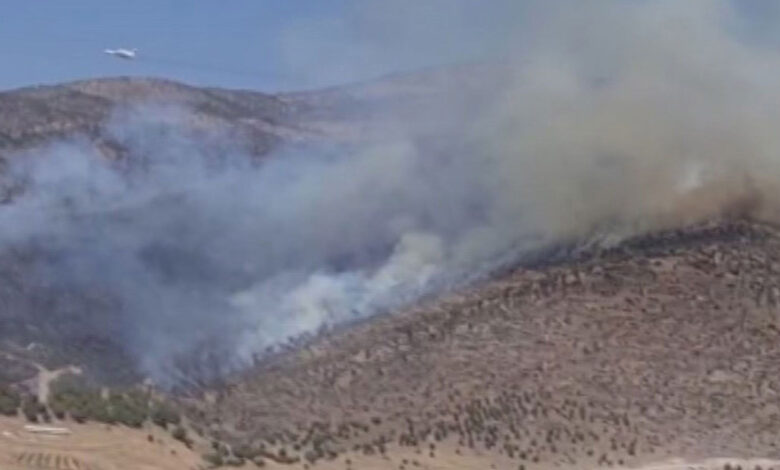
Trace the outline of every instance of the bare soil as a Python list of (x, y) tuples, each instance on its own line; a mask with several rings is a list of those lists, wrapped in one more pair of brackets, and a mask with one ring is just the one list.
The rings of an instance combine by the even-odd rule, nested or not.
[[(187, 470), (200, 468), (201, 460), (199, 455), (171, 437), (161, 429), (150, 427), (141, 431), (116, 426), (92, 424), (59, 423), (55, 425), (71, 429), (72, 434), (64, 436), (33, 434), (26, 431), (22, 420), (13, 418), (0, 418), (0, 468), (11, 470), (45, 469), (62, 470)], [(149, 434), (153, 437), (153, 443), (148, 440)]]

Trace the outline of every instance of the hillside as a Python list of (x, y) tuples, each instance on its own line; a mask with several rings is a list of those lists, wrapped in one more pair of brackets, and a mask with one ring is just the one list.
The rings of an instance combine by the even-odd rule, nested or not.
[[(276, 355), (211, 390), (185, 393), (184, 405), (194, 433), (218, 439), (225, 454), (254, 461), (261, 468), (461, 469), (640, 468), (777, 468), (779, 453), (777, 396), (780, 382), (773, 369), (779, 357), (780, 231), (769, 225), (741, 220), (725, 220), (630, 239), (616, 247), (517, 268), (500, 277), (387, 316), (339, 328)], [(160, 468), (217, 452), (200, 442), (193, 454), (158, 429), (136, 430), (120, 428), (100, 436), (90, 427), (66, 423), (75, 437), (25, 441), (19, 424), (0, 420), (11, 446), (0, 449), (0, 460), (24, 469), (28, 459), (61, 457), (123, 468), (141, 463), (140, 456)], [(159, 444), (145, 442), (149, 432)]]
[[(333, 312), (344, 305), (324, 302), (327, 315), (353, 321), (320, 322), (317, 283), (284, 284), (308, 269), (329, 288), (378, 270), (369, 287), (399, 274), (377, 266), (404, 253), (405, 244), (370, 229), (399, 207), (427, 221), (448, 210), (440, 232), (522, 228), (522, 224), (480, 225), (496, 188), (479, 184), (460, 192), (481, 169), (476, 143), (462, 136), (463, 125), (512, 72), (466, 68), (430, 71), (334, 89), (274, 95), (248, 91), (200, 88), (158, 79), (102, 79), (0, 93), (0, 160), (10, 166), (47, 145), (77, 139), (98, 152), (100, 162), (130, 161), (150, 165), (174, 147), (174, 174), (151, 172), (150, 186), (93, 169), (55, 181), (54, 197), (27, 201), (13, 192), (3, 195), (8, 224), (0, 255), (0, 403), (15, 417), (0, 421), (8, 451), (0, 446), (0, 462), (12, 467), (68, 468), (51, 462), (95, 462), (96, 468), (195, 467), (200, 458), (268, 468), (465, 469), (623, 468), (651, 464), (662, 469), (681, 469), (680, 457), (710, 470), (729, 465), (775, 468), (780, 457), (780, 380), (773, 371), (780, 354), (780, 230), (748, 216), (765, 208), (749, 178), (697, 188), (698, 171), (693, 171), (692, 203), (682, 194), (645, 206), (638, 191), (625, 201), (613, 201), (603, 190), (615, 175), (628, 175), (624, 187), (645, 179), (630, 162), (597, 156), (598, 174), (586, 174), (582, 193), (553, 192), (549, 207), (571, 204), (567, 197), (602, 197), (608, 202), (568, 238), (551, 239), (481, 275), (410, 302), (393, 303), (378, 316)], [(360, 180), (348, 159), (344, 168), (299, 160), (265, 174), (233, 160), (239, 170), (204, 179), (185, 162), (230, 152), (256, 163), (293, 143), (353, 143), (385, 135), (404, 134), (399, 161), (392, 160), (396, 146), (373, 154), (382, 164)], [(150, 115), (162, 108), (170, 105), (188, 125), (154, 128), (132, 150), (111, 128), (118, 113), (137, 107)], [(183, 411), (186, 430), (199, 441), (193, 450), (169, 440), (178, 428), (157, 429), (149, 423), (162, 394)], [(73, 438), (47, 441), (25, 440), (20, 415), (30, 415), (74, 428)], [(622, 231), (600, 246), (586, 237), (596, 228), (618, 226), (622, 215), (644, 223), (626, 240)], [(414, 232), (402, 232), (409, 220), (397, 217), (390, 226), (393, 237), (401, 233), (442, 258), (452, 253)], [(49, 387), (61, 375), (81, 382), (84, 390), (57, 392), (66, 409), (54, 414)], [(246, 342), (245, 330), (275, 341), (266, 351)], [(300, 294), (301, 317), (282, 309), (289, 293)], [(345, 204), (369, 194), (383, 202), (347, 211)], [(269, 304), (250, 302), (264, 288), (280, 290)], [(299, 164), (314, 173), (290, 191)], [(98, 424), (73, 423), (81, 420), (111, 423), (112, 436), (100, 436)], [(234, 364), (239, 338), (252, 356)], [(446, 177), (417, 180), (408, 176), (419, 170)], [(147, 433), (155, 433), (155, 454), (146, 455)], [(677, 186), (647, 184), (655, 201), (658, 189), (678, 190)], [(262, 314), (243, 316), (239, 299)], [(549, 217), (569, 228), (566, 211)], [(403, 190), (382, 192), (386, 178)], [(689, 168), (671, 164), (654, 175)], [(401, 275), (430, 267), (412, 263)], [(432, 198), (431, 210), (410, 210)], [(518, 243), (536, 234), (512, 233)], [(543, 182), (538, 198), (547, 209)], [(510, 209), (499, 217), (524, 215)], [(269, 225), (251, 225), (266, 216)], [(403, 199), (408, 190), (420, 198)]]
[(175, 106), (187, 112), (196, 122), (209, 127), (226, 128), (248, 138), (252, 143), (252, 152), (257, 155), (266, 154), (279, 139), (299, 137), (307, 133), (292, 126), (288, 117), (289, 107), (277, 97), (259, 92), (210, 88), (200, 88), (162, 79), (118, 77), (75, 82), (58, 85), (40, 86), (0, 92), (0, 157), (7, 157), (12, 153), (63, 138), (85, 137), (106, 156), (116, 158), (123, 155), (123, 148), (107, 135), (103, 127), (117, 109), (129, 105), (162, 104)]
[(397, 464), (399, 452), (418, 456), (435, 469), (438, 455), (487, 455), (498, 468), (589, 468), (631, 465), (674, 457), (779, 457), (777, 400), (780, 382), (773, 370), (779, 355), (780, 239), (775, 228), (746, 222), (725, 222), (636, 238), (614, 249), (540, 269), (519, 269), (506, 277), (321, 337), (231, 381), (213, 399), (194, 406), (211, 432), (233, 443), (277, 449), (314, 461), (356, 451), (380, 462), (386, 453)]
[(100, 151), (110, 158), (124, 156), (124, 149), (105, 132), (104, 126), (116, 111), (124, 107), (151, 104), (175, 106), (200, 125), (212, 128), (228, 129), (252, 142), (251, 153), (258, 156), (266, 155), (277, 143), (326, 137), (330, 139), (355, 138), (354, 128), (364, 124), (366, 119), (378, 119), (377, 108), (386, 113), (390, 104), (409, 113), (421, 110), (420, 103), (458, 99), (472, 102), (507, 78), (509, 71), (488, 67), (463, 66), (387, 77), (363, 83), (322, 90), (272, 95), (256, 91), (198, 87), (163, 79), (126, 77), (105, 78), (52, 85), (45, 85), (0, 92), (0, 160), (13, 153), (63, 138), (86, 137)]
[[(405, 109), (408, 114), (434, 102), (474, 99), (485, 84), (471, 68), (386, 77), (378, 81), (337, 88), (291, 94), (271, 95), (253, 91), (201, 88), (161, 79), (107, 78), (0, 92), (0, 200), (10, 209), (16, 196), (23, 193), (27, 178), (7, 169), (26, 160), (28, 154), (50, 155), (52, 160), (37, 170), (41, 173), (63, 171), (63, 179), (55, 201), (43, 201), (49, 213), (41, 219), (39, 228), (48, 233), (53, 226), (45, 218), (64, 218), (73, 230), (83, 231), (80, 240), (105, 230), (109, 235), (101, 240), (111, 242), (117, 232), (135, 230), (144, 223), (159, 224), (198, 209), (180, 206), (189, 192), (186, 179), (170, 177), (146, 199), (136, 200), (137, 187), (125, 193), (128, 208), (98, 207), (112, 195), (88, 196), (68, 210), (81, 186), (111, 193), (118, 181), (85, 174), (77, 185), (67, 180), (70, 163), (79, 172), (79, 156), (92, 151), (107, 162), (122, 163), (106, 169), (130, 172), (165, 161), (161, 154), (195, 162), (194, 151), (204, 160), (236, 153), (234, 164), (241, 165), (240, 158), (258, 161), (291, 144), (318, 142), (333, 143), (351, 142), (381, 130), (383, 116)], [(0, 381), (16, 383), (34, 378), (40, 368), (52, 370), (75, 364), (105, 382), (124, 383), (138, 381), (135, 360), (117, 338), (122, 335), (123, 311), (116, 293), (91, 281), (77, 288), (41, 278), (42, 270), (58, 268), (68, 247), (56, 248), (53, 240), (64, 232), (61, 227), (36, 239), (29, 238), (6, 244), (0, 254), (0, 303), (5, 306), (0, 313)], [(170, 240), (155, 239), (138, 249), (142, 262), (152, 264), (164, 279), (211, 280), (212, 285), (224, 283), (234, 290), (252, 280), (239, 270), (221, 271), (208, 254), (172, 244)], [(77, 142), (62, 154), (47, 147)], [(165, 114), (169, 108), (175, 111), (169, 123)], [(68, 266), (63, 276), (70, 277)], [(181, 183), (185, 189), (173, 189)]]
[[(225, 133), (241, 143), (248, 156), (262, 158), (282, 141), (292, 141), (308, 134), (284, 123), (288, 107), (276, 97), (257, 92), (199, 88), (161, 79), (123, 78), (119, 77), (28, 88), (0, 92), (0, 171), (24, 159), (24, 152), (34, 152), (49, 145), (73, 141), (86, 142), (91, 149), (108, 160), (134, 159), (124, 140), (112, 130), (112, 121), (124, 110), (140, 106), (143, 113), (158, 113), (158, 109), (143, 106), (169, 106), (184, 115), (176, 118), (190, 121), (192, 133), (202, 132)], [(91, 292), (66, 290), (48, 285), (34, 273), (40, 262), (52, 253), (39, 246), (18, 246), (0, 253), (2, 260), (0, 297), (3, 307), (0, 317), (0, 382), (20, 382), (35, 377), (40, 368), (56, 369), (71, 364), (86, 365), (105, 380), (120, 381), (137, 380), (132, 362), (111, 337), (117, 322), (115, 301), (109, 293), (95, 289)], [(19, 192), (20, 182), (0, 172), (3, 202), (8, 203)], [(192, 139), (202, 139), (197, 133)], [(102, 332), (91, 336), (96, 329)]]
[(420, 120), (419, 113), (429, 107), (438, 113), (444, 102), (454, 110), (472, 108), (511, 77), (511, 68), (482, 65), (463, 65), (389, 76), (365, 82), (319, 90), (290, 93), (268, 94), (257, 91), (199, 87), (163, 79), (127, 77), (104, 78), (53, 85), (45, 85), (0, 92), (0, 161), (19, 151), (67, 138), (84, 137), (100, 152), (109, 158), (127, 157), (127, 149), (104, 129), (116, 112), (131, 106), (156, 105), (174, 106), (199, 126), (231, 133), (249, 142), (249, 152), (257, 157), (265, 155), (281, 143), (327, 139), (333, 141), (358, 139), (367, 131), (382, 129), (383, 119), (392, 114), (395, 120), (403, 116)]

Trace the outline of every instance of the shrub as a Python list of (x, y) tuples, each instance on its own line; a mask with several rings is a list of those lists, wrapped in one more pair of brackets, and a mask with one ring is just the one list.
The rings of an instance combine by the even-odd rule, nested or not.
[(192, 446), (192, 442), (189, 438), (186, 430), (183, 426), (179, 425), (173, 430), (171, 434), (173, 438), (185, 444), (188, 448)]
[(144, 398), (130, 393), (123, 394), (117, 393), (111, 393), (108, 402), (111, 419), (129, 427), (140, 428), (148, 416), (148, 408)]
[(112, 423), (113, 419), (109, 412), (107, 404), (101, 395), (99, 389), (90, 385), (82, 377), (71, 374), (65, 374), (52, 381), (49, 402), (52, 412), (60, 419), (64, 419), (66, 411), (76, 422), (84, 422), (90, 420)]
[(186, 429), (181, 426), (178, 426), (173, 430), (172, 435), (175, 439), (182, 441), (186, 439), (187, 437)]
[(0, 414), (7, 416), (16, 416), (21, 403), (21, 397), (17, 392), (7, 387), (0, 386)]
[(225, 464), (225, 465), (235, 467), (240, 467), (244, 465), (245, 463), (245, 459), (233, 456), (231, 457), (226, 458), (228, 459), (223, 459)]
[(216, 452), (211, 452), (205, 454), (202, 456), (203, 460), (213, 467), (221, 467), (224, 463), (222, 456)]
[(235, 456), (244, 459), (251, 460), (260, 455), (261, 453), (260, 449), (249, 445), (240, 445), (235, 448), (233, 452)]
[(151, 414), (151, 418), (154, 423), (159, 426), (166, 429), (169, 424), (176, 426), (180, 425), (181, 419), (180, 414), (169, 404), (162, 402), (157, 402), (152, 407)]
[(66, 416), (66, 410), (62, 403), (57, 402), (50, 399), (50, 407), (52, 412), (58, 420), (64, 420)]

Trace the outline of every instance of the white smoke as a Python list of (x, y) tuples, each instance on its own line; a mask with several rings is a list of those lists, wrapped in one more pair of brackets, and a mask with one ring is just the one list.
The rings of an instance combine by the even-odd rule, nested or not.
[(186, 110), (140, 108), (120, 111), (107, 127), (133, 154), (133, 166), (108, 161), (77, 141), (16, 157), (6, 178), (26, 184), (26, 193), (0, 210), (1, 241), (9, 248), (34, 241), (56, 254), (39, 270), (49, 281), (82, 289), (97, 286), (121, 299), (121, 313), (113, 314), (121, 340), (148, 373), (167, 378), (180, 357), (202, 353), (204, 345), (217, 345), (225, 369), (244, 364), (265, 348), (330, 325), (364, 317), (407, 303), (430, 291), (463, 283), (545, 245), (609, 234), (619, 236), (706, 219), (760, 195), (764, 211), (772, 211), (777, 192), (780, 108), (780, 54), (741, 34), (733, 4), (727, 2), (601, 1), (589, 2), (530, 2), (521, 7), (524, 29), (504, 38), (514, 61), (499, 67), (476, 68), (487, 85), (477, 92), (460, 87), (464, 80), (443, 80), (437, 99), (397, 101), (374, 110), (383, 127), (361, 144), (341, 147), (285, 147), (259, 164), (252, 164), (239, 142), (215, 129), (193, 138)]

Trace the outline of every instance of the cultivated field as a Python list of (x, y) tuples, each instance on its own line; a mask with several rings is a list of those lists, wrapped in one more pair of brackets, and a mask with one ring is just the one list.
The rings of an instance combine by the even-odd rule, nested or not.
[(0, 468), (10, 470), (44, 469), (55, 470), (185, 470), (200, 468), (201, 461), (199, 456), (158, 428), (151, 427), (143, 430), (132, 430), (127, 428), (97, 424), (55, 424), (70, 429), (71, 434), (59, 436), (27, 432), (24, 420), (12, 418), (0, 418)]

